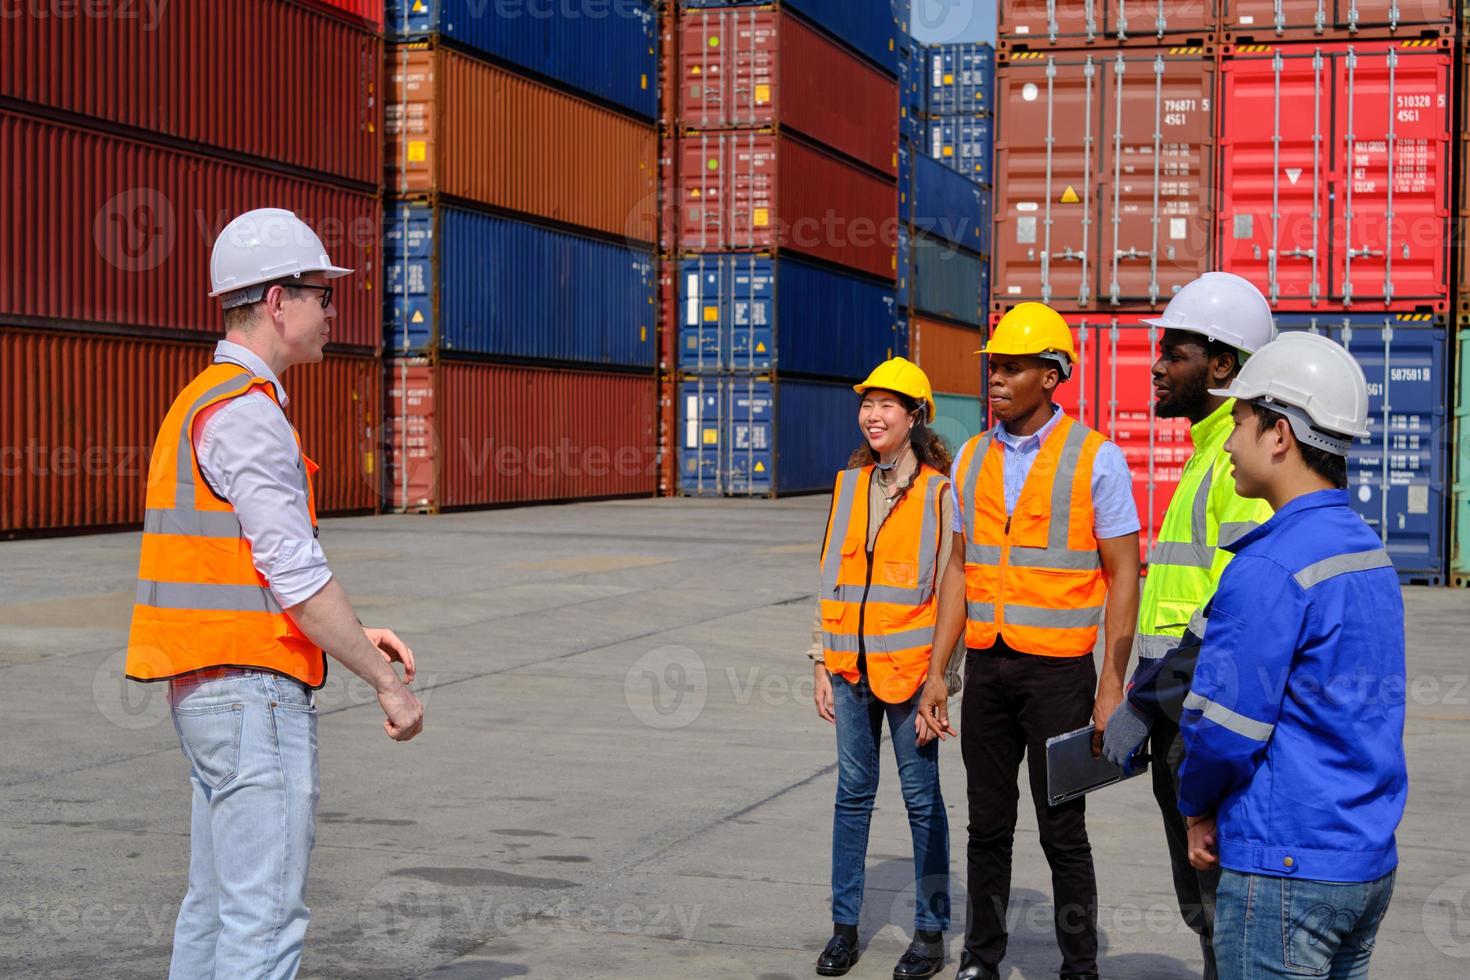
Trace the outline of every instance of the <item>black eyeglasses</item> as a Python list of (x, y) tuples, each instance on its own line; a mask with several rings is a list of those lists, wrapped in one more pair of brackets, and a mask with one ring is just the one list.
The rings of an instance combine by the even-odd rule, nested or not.
[(303, 284), (290, 284), (285, 288), (316, 290), (321, 292), (320, 303), (321, 308), (325, 310), (330, 306), (334, 291), (334, 287), (325, 285)]
[(309, 284), (288, 280), (275, 283), (284, 289), (295, 290), (316, 290), (321, 292), (320, 305), (322, 309), (326, 309), (330, 306), (334, 292), (334, 286)]

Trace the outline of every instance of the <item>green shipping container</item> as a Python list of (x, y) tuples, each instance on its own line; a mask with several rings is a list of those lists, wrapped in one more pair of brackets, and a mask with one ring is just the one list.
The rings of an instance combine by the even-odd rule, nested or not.
[(1470, 586), (1470, 324), (1462, 319), (1457, 338), (1457, 385), (1454, 402), (1453, 463), (1451, 580), (1458, 586)]
[(956, 454), (968, 439), (982, 431), (985, 425), (983, 405), (978, 397), (936, 394), (935, 399), (937, 412), (933, 428), (947, 442), (952, 453)]

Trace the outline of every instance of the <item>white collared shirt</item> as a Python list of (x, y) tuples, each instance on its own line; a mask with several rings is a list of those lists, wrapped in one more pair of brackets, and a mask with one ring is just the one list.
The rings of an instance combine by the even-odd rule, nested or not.
[(264, 361), (246, 347), (227, 341), (218, 342), (213, 361), (233, 363), (273, 383), (280, 406), (259, 390), (234, 399), (213, 413), (195, 435), (195, 448), (200, 467), (208, 483), (232, 505), (250, 547), (254, 564), (283, 608), (293, 607), (318, 592), (332, 576), (325, 557), (313, 531), (299, 465), (299, 450), (294, 431), (281, 408), (289, 402), (282, 384)]

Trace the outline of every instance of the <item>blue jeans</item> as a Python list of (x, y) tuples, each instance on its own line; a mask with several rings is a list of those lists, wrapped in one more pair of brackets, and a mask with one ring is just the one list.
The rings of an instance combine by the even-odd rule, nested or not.
[(1367, 883), (1338, 883), (1239, 873), (1227, 869), (1222, 872), (1217, 895), (1214, 946), (1220, 980), (1264, 980), (1270, 978), (1327, 977), (1331, 980), (1357, 980), (1368, 977), (1368, 966), (1378, 928), (1389, 904), (1394, 885), (1395, 872)]
[(170, 681), (169, 701), (184, 755), (189, 762), (192, 791), (191, 850), (188, 888), (176, 920), (170, 980), (257, 978), (287, 980), (297, 974), (309, 918), (305, 890), (319, 788), (316, 711), (311, 691), (297, 681), (265, 671), (229, 670)]
[(833, 829), (832, 885), (833, 923), (855, 926), (859, 923), (870, 821), (879, 780), (880, 750), (883, 722), (887, 718), (911, 830), (916, 885), (915, 930), (944, 931), (949, 927), (950, 902), (948, 893), (949, 845), (948, 823), (939, 781), (937, 740), (921, 748), (917, 744), (915, 730), (918, 694), (903, 704), (888, 704), (873, 696), (864, 677), (855, 685), (833, 674), (838, 760), (838, 776)]

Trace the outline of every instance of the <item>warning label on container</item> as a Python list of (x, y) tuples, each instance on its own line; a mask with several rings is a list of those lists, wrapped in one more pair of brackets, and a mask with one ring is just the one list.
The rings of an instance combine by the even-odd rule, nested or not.
[(407, 151), (408, 161), (412, 163), (421, 163), (426, 161), (427, 155), (427, 142), (419, 140), (415, 141), (411, 140), (408, 144)]
[(1302, 173), (1302, 168), (1285, 168), (1284, 172), (1290, 185), (1295, 186), (1297, 183)]
[(1060, 203), (1067, 204), (1079, 203), (1080, 199), (1075, 189), (1072, 185), (1068, 185), (1060, 196)]

